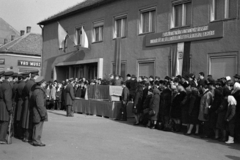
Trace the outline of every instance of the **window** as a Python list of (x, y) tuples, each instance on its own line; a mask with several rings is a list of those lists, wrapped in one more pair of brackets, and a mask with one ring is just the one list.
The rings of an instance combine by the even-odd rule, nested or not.
[(146, 62), (144, 61), (142, 61), (138, 63), (138, 76), (145, 76), (150, 77), (148, 76), (152, 76), (156, 75), (154, 73), (155, 68), (154, 65), (154, 61), (149, 61), (151, 62), (146, 61)]
[(237, 12), (237, 0), (210, 0), (211, 2), (211, 21), (227, 19), (232, 18), (236, 18)]
[(127, 18), (126, 16), (122, 16), (122, 17), (115, 18), (114, 30), (114, 34), (113, 38), (126, 37), (126, 25), (127, 27), (126, 22)]
[(103, 29), (104, 23), (102, 22), (96, 22), (95, 24), (94, 22), (93, 34), (92, 38), (92, 42), (98, 42), (103, 41)]
[(81, 28), (83, 27), (78, 27), (80, 28), (76, 28), (76, 35), (75, 39), (76, 37), (75, 41), (75, 45), (81, 45), (81, 40), (82, 32)]
[(139, 31), (140, 34), (145, 33), (154, 32), (155, 28), (155, 15), (156, 11), (155, 8), (153, 8), (151, 9), (139, 11), (141, 12), (140, 18)]
[(188, 26), (191, 25), (191, 11), (192, 5), (190, 0), (185, 0), (183, 1), (178, 1), (174, 3), (173, 4), (173, 8), (171, 24), (171, 28), (178, 27)]

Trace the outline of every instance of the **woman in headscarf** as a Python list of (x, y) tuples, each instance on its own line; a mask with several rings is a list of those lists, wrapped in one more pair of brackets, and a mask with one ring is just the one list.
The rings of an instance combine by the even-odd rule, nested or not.
[(227, 140), (225, 143), (230, 144), (234, 143), (234, 136), (235, 120), (235, 115), (236, 107), (237, 103), (235, 99), (232, 95), (229, 95), (227, 99), (228, 101), (228, 107), (226, 117), (227, 125), (227, 129), (229, 132), (228, 142)]

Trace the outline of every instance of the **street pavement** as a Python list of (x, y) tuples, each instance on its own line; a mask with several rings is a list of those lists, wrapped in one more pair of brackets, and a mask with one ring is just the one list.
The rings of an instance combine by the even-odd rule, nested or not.
[(226, 145), (220, 142), (208, 139), (201, 139), (196, 136), (186, 136), (186, 135), (169, 132), (165, 132), (153, 129), (132, 125), (134, 119), (131, 119), (126, 122), (115, 121), (110, 119), (96, 116), (89, 116), (81, 114), (75, 114), (74, 117), (66, 117), (64, 111), (48, 111), (49, 117), (49, 121), (44, 124), (43, 134), (42, 139), (43, 143), (46, 143), (46, 147), (36, 147), (17, 139), (13, 139), (13, 143), (10, 145), (0, 145), (0, 160), (240, 160), (240, 144)]

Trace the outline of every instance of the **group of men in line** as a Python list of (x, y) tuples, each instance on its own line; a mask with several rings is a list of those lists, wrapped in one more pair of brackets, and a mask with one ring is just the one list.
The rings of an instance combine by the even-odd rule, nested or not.
[(7, 144), (12, 143), (6, 139), (11, 135), (17, 138), (22, 139), (23, 142), (30, 142), (34, 146), (45, 146), (45, 144), (41, 142), (41, 138), (44, 120), (46, 122), (48, 118), (45, 104), (46, 100), (46, 95), (45, 91), (46, 83), (43, 77), (39, 76), (37, 71), (28, 72), (19, 74), (11, 71), (2, 71), (0, 74), (0, 136), (0, 144)]
[(137, 79), (135, 75), (127, 75), (127, 80), (122, 82), (123, 90), (121, 98), (122, 104), (117, 120), (127, 121), (127, 110), (128, 102), (132, 101), (133, 105), (132, 111), (136, 120), (134, 125), (145, 125), (151, 128), (155, 128), (166, 131), (173, 131), (178, 132), (183, 131), (183, 125), (187, 125), (187, 132), (184, 131), (186, 135), (191, 135), (195, 131), (194, 135), (199, 135), (203, 138), (209, 137), (223, 141), (229, 144), (234, 143), (234, 139), (240, 141), (240, 75), (236, 74), (233, 79), (229, 76), (214, 80), (210, 74), (205, 78), (204, 72), (200, 72), (197, 79), (193, 73), (185, 76), (168, 77), (168, 76), (161, 80), (160, 77), (140, 77)]

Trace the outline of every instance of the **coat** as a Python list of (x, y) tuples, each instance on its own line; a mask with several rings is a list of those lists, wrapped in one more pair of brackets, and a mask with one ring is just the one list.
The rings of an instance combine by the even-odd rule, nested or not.
[(152, 109), (155, 113), (155, 115), (151, 117), (151, 120), (157, 121), (158, 117), (159, 108), (160, 98), (160, 91), (156, 88), (153, 89), (153, 94), (152, 98), (150, 102), (150, 109)]
[(135, 97), (133, 106), (136, 106), (137, 110), (137, 113), (142, 113), (142, 107), (143, 103), (142, 105), (143, 90), (142, 89), (138, 89), (137, 93), (136, 91), (136, 96)]
[(213, 96), (211, 92), (208, 90), (206, 90), (203, 94), (200, 101), (200, 106), (198, 119), (201, 121), (208, 121), (208, 117), (207, 119), (206, 115), (209, 116), (209, 108), (212, 104), (213, 100)]
[(65, 105), (67, 106), (68, 105), (72, 106), (73, 104), (73, 102), (75, 98), (73, 86), (71, 83), (69, 83), (66, 88), (65, 93), (66, 94), (65, 97), (66, 95), (65, 100)]
[(0, 121), (9, 121), (10, 117), (9, 118), (10, 112), (13, 112), (12, 99), (12, 88), (9, 82), (5, 80), (4, 80), (2, 84), (0, 86)]
[(48, 117), (46, 107), (46, 94), (44, 90), (39, 86), (36, 86), (34, 89), (34, 90), (31, 97), (31, 103), (33, 106), (33, 123), (38, 123), (42, 121), (47, 121)]
[(26, 81), (23, 81), (19, 82), (17, 89), (17, 104), (15, 112), (16, 113), (15, 115), (15, 119), (16, 121), (20, 121), (21, 119), (23, 104), (24, 100), (23, 91), (24, 88), (26, 83), (24, 82)]
[(198, 117), (199, 113), (200, 102), (201, 98), (198, 93), (198, 91), (195, 87), (194, 89), (193, 87), (192, 92), (189, 98), (189, 108), (188, 112), (189, 118), (189, 124), (194, 124), (194, 125), (199, 123)]
[(29, 100), (31, 96), (33, 89), (34, 89), (35, 81), (34, 79), (31, 79), (27, 81), (25, 87), (24, 85), (23, 93), (24, 99), (24, 103), (22, 111), (22, 126), (24, 129), (28, 129), (32, 127), (32, 116), (31, 109), (33, 108), (30, 108), (31, 104)]
[(181, 119), (181, 112), (182, 102), (184, 99), (186, 95), (186, 92), (182, 91), (178, 93), (174, 96), (173, 97), (172, 105), (171, 110), (171, 114), (172, 118), (177, 119)]

